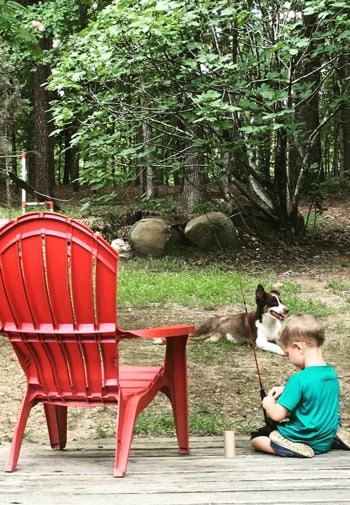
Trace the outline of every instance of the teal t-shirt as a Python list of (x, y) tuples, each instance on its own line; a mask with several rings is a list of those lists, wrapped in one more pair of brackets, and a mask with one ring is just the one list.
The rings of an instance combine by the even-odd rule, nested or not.
[(288, 420), (278, 424), (277, 428), (281, 435), (293, 442), (300, 442), (305, 443), (312, 447), (316, 454), (329, 451), (338, 427), (339, 392), (339, 382), (334, 368), (329, 365), (307, 367), (289, 378), (282, 393), (277, 402), (289, 411)]

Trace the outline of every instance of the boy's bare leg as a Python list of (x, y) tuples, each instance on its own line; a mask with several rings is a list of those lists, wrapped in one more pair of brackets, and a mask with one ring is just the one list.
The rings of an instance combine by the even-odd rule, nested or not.
[(272, 454), (277, 455), (278, 455), (275, 450), (271, 447), (271, 441), (269, 437), (264, 436), (260, 436), (252, 439), (251, 442), (252, 447), (258, 451)]

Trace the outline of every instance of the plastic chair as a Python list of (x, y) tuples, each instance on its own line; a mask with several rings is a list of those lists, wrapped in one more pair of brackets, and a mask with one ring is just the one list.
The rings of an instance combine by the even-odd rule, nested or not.
[[(125, 475), (135, 422), (138, 415), (152, 400), (160, 390), (170, 398), (174, 416), (179, 449), (181, 453), (189, 454), (187, 372), (186, 359), (186, 343), (188, 334), (195, 329), (187, 325), (127, 331), (119, 329), (116, 322), (116, 287), (118, 255), (106, 241), (76, 220), (51, 212), (38, 212), (20, 216), (0, 229), (0, 311), (1, 333), (8, 338), (26, 375), (27, 385), (14, 434), (9, 457), (5, 470), (11, 473), (16, 467), (26, 424), (31, 408), (38, 403), (43, 403), (52, 449), (64, 449), (66, 442), (68, 407), (89, 407), (113, 404), (117, 406), (114, 476), (121, 477)], [(165, 337), (166, 341), (164, 364), (159, 366), (119, 366), (118, 345), (120, 339)]]

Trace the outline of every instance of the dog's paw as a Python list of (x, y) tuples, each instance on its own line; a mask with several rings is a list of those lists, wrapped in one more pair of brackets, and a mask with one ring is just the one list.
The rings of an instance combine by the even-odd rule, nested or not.
[(266, 351), (281, 355), (285, 355), (285, 354), (281, 347), (277, 344), (260, 337), (261, 338), (258, 337), (256, 341), (256, 346), (261, 349), (265, 351)]
[(153, 343), (153, 344), (158, 345), (164, 345), (166, 341), (164, 338), (158, 337), (160, 338), (154, 338), (152, 339)]
[(213, 335), (209, 337), (206, 341), (207, 342), (215, 343), (220, 342), (218, 341), (222, 338), (221, 337), (217, 335)]
[(225, 335), (227, 341), (233, 343), (233, 344), (237, 344), (238, 343), (236, 338), (232, 335), (230, 333), (226, 333), (226, 337)]
[(286, 355), (284, 351), (277, 345), (276, 346), (275, 353), (281, 355), (281, 356), (285, 356)]

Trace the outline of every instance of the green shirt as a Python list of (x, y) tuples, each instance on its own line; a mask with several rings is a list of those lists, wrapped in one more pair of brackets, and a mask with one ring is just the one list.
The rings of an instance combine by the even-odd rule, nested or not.
[(300, 442), (305, 443), (312, 447), (316, 454), (329, 451), (338, 427), (339, 392), (339, 382), (334, 368), (329, 365), (307, 367), (289, 378), (283, 392), (277, 402), (289, 411), (288, 421), (279, 423), (277, 428), (281, 435), (293, 442)]

